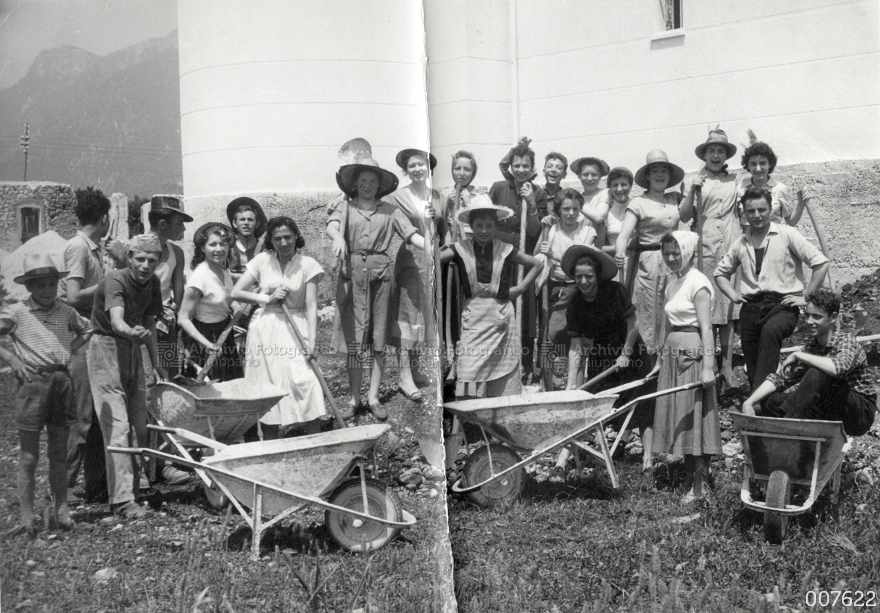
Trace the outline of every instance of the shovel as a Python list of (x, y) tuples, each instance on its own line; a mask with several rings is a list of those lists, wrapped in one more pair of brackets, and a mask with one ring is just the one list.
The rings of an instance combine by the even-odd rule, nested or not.
[[(181, 375), (177, 375), (173, 380), (179, 384), (189, 386), (199, 386), (206, 385), (205, 379), (222, 352), (222, 351), (211, 353), (195, 379)], [(251, 307), (246, 306), (235, 311), (229, 323), (224, 329), (214, 344), (222, 348), (233, 328), (242, 317), (249, 311)]]
[[(310, 354), (305, 357), (306, 359), (315, 374), (330, 405), (338, 425), (344, 430), (347, 426), (336, 404), (333, 396), (330, 390), (314, 355)], [(298, 349), (304, 352), (306, 345), (304, 340), (298, 328), (288, 307), (282, 299), (280, 304), (299, 346)]]

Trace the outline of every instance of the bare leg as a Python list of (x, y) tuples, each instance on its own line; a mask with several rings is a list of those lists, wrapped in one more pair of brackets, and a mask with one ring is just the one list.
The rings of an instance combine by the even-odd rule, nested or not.
[[(348, 377), (350, 394), (354, 407), (358, 407), (361, 403), (361, 385), (364, 368), (357, 366), (350, 366), (348, 369)], [(349, 355), (347, 359), (351, 361), (356, 359), (356, 357)]]
[(19, 430), (20, 451), (18, 471), (18, 492), (20, 507), (21, 524), (27, 529), (29, 533), (33, 535), (33, 510), (35, 487), (35, 472), (39, 455), (39, 444), (40, 432)]
[(653, 465), (653, 425), (649, 426), (645, 426), (642, 430), (640, 434), (643, 447), (643, 472), (651, 469)]
[(373, 404), (379, 404), (379, 393), (381, 382), (384, 374), (385, 360), (384, 362), (385, 352), (374, 351), (373, 356), (373, 365), (368, 394), (368, 403)]
[(67, 503), (67, 443), (70, 429), (64, 424), (63, 426), (48, 426), (48, 450), (50, 491), (52, 495), (55, 516), (58, 527), (68, 529), (72, 527), (72, 521), (70, 520)]
[(695, 461), (696, 463), (695, 457), (691, 454), (687, 454), (684, 456), (685, 460), (685, 479), (681, 487), (685, 492), (683, 500), (687, 502), (692, 501), (695, 495), (694, 489), (695, 485), (695, 474), (696, 470)]
[(722, 326), (715, 326), (716, 333), (720, 338), (721, 357), (722, 359), (720, 372), (729, 388), (737, 388), (740, 384), (733, 371), (734, 321), (730, 321)]

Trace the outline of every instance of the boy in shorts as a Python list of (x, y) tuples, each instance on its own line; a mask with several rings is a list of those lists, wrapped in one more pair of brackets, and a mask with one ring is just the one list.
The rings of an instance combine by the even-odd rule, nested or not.
[(16, 421), (19, 430), (20, 452), (18, 475), (18, 492), (20, 504), (20, 524), (14, 532), (25, 531), (31, 538), (35, 535), (33, 507), (35, 488), (35, 472), (39, 454), (40, 433), (45, 425), (48, 436), (49, 482), (54, 515), (57, 527), (68, 530), (74, 527), (67, 508), (67, 443), (70, 423), (77, 421), (68, 364), (72, 353), (85, 343), (91, 330), (89, 322), (57, 297), (58, 281), (68, 273), (59, 272), (48, 253), (28, 255), (23, 264), (23, 274), (14, 278), (14, 282), (25, 285), (31, 295), (27, 301), (6, 306), (0, 312), (0, 336), (10, 336), (13, 352), (0, 345), (0, 358), (9, 364), (18, 379), (18, 388), (15, 395)]

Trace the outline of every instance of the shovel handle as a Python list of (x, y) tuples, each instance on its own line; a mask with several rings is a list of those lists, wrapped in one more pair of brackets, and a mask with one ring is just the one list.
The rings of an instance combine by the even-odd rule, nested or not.
[[(220, 347), (222, 347), (235, 325), (250, 307), (244, 307), (234, 312), (229, 324), (225, 327), (215, 344)], [(219, 357), (221, 352), (216, 352), (210, 354), (203, 367), (200, 371), (195, 381), (197, 385), (203, 383), (209, 372)]]
[[(312, 369), (318, 380), (330, 406), (339, 427), (343, 429), (347, 426), (336, 404), (332, 394), (324, 378), (315, 356), (310, 354), (305, 356), (308, 363)], [(281, 300), (280, 305), (286, 317), (295, 337), (301, 351), (305, 352), (306, 344), (287, 305)]]
[(618, 371), (618, 366), (615, 364), (598, 375), (589, 380), (576, 388), (578, 390), (585, 390), (591, 386), (596, 384), (614, 373)]

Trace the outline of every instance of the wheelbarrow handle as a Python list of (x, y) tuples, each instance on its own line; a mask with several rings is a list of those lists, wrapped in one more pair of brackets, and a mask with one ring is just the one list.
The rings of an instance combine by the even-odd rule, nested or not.
[(208, 438), (184, 429), (151, 424), (147, 424), (147, 429), (174, 435), (181, 438), (212, 448), (220, 450), (228, 446), (213, 439)]

